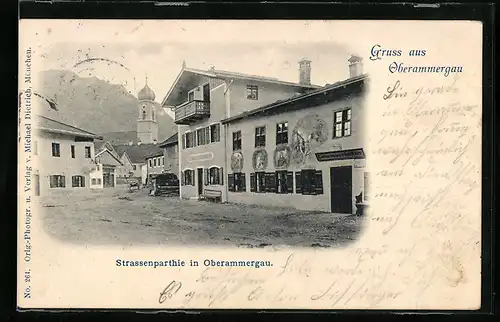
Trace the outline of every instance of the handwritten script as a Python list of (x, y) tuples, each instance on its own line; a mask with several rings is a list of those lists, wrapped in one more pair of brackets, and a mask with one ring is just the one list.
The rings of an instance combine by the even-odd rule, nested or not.
[(164, 285), (159, 285), (156, 296), (159, 304), (179, 308), (234, 308), (239, 306), (243, 308), (320, 308), (339, 309), (354, 308), (403, 309), (452, 307), (457, 300), (458, 290), (474, 281), (479, 274), (480, 232), (481, 106), (467, 93), (468, 87), (456, 78), (434, 85), (397, 80), (387, 86), (379, 96), (382, 105), (370, 116), (385, 127), (371, 126), (369, 163), (372, 179), (369, 213), (366, 217), (366, 236), (356, 245), (341, 249), (320, 250), (313, 252), (289, 252), (271, 268), (264, 270), (251, 270), (233, 267), (219, 268), (200, 268), (194, 280), (166, 280)]

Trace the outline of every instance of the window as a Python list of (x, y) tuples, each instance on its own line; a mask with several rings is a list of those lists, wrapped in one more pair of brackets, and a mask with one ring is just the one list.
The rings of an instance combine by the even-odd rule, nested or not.
[(228, 190), (231, 192), (245, 192), (246, 190), (246, 184), (245, 173), (234, 173), (228, 175)]
[(149, 159), (149, 166), (150, 168), (153, 167), (152, 159)]
[(259, 127), (255, 128), (255, 147), (265, 147), (266, 139), (265, 127), (263, 126), (261, 127)]
[(60, 144), (58, 143), (52, 143), (52, 156), (56, 157), (60, 157)]
[(76, 176), (72, 176), (72, 187), (85, 187), (85, 177), (80, 175), (74, 175)]
[(210, 125), (210, 142), (219, 142), (220, 140), (220, 124), (212, 124), (214, 125)]
[(34, 155), (38, 155), (38, 141), (34, 140), (36, 141), (33, 141), (33, 151)]
[(161, 165), (164, 166), (164, 158), (162, 155), (161, 160)]
[(222, 180), (223, 176), (222, 172), (222, 168), (216, 167), (212, 167), (208, 169), (205, 169), (205, 176), (206, 174), (205, 181), (205, 185), (223, 185)]
[(254, 85), (247, 85), (247, 99), (256, 100), (258, 100), (258, 86)]
[(71, 158), (75, 158), (75, 146), (73, 145), (71, 145)]
[(137, 166), (136, 165), (132, 165), (133, 170), (137, 170)]
[(245, 174), (243, 173), (234, 173), (234, 184), (235, 192), (242, 192), (246, 191), (245, 178)]
[(345, 110), (336, 112), (334, 114), (334, 123), (333, 138), (336, 138), (343, 137), (351, 135), (351, 110), (350, 108)]
[(91, 185), (96, 185), (97, 183), (97, 182), (96, 178), (92, 178), (91, 181)]
[(50, 188), (64, 188), (65, 186), (65, 176), (59, 175), (52, 175), (49, 177), (50, 181)]
[(186, 148), (191, 148), (195, 146), (195, 139), (194, 132), (187, 132), (185, 135), (185, 144)]
[(251, 188), (250, 192), (265, 193), (266, 191), (266, 173), (264, 172), (255, 172), (257, 173), (252, 173), (250, 174)]
[(296, 172), (295, 176), (296, 180), (296, 193), (306, 195), (316, 195), (323, 194), (323, 189), (322, 170), (307, 169), (309, 170), (303, 170), (299, 172)]
[(276, 171), (276, 193), (284, 194), (289, 193), (293, 193), (293, 172), (283, 171)]
[(199, 146), (201, 145), (205, 145), (209, 143), (209, 131), (208, 127), (204, 128), (203, 128), (196, 130), (197, 141), (197, 145)]
[(98, 172), (99, 170), (100, 172), (100, 165), (98, 165), (96, 167)]
[(189, 102), (194, 101), (194, 91), (190, 92), (188, 94), (188, 100)]
[(153, 110), (152, 112), (152, 119), (154, 122), (155, 118), (155, 114)]
[(365, 201), (369, 200), (369, 189), (370, 191), (369, 183), (369, 174), (368, 172), (364, 172), (364, 193), (363, 200)]
[(288, 143), (288, 122), (285, 122), (277, 124), (276, 129), (276, 145), (280, 144), (284, 144)]
[(101, 185), (101, 178), (97, 178), (97, 184), (100, 185)]
[(91, 147), (87, 146), (85, 148), (85, 158), (91, 158)]
[(194, 186), (194, 170), (188, 169), (187, 169), (183, 171), (181, 181), (182, 179), (181, 184), (184, 185), (189, 185)]
[(240, 150), (242, 149), (242, 142), (241, 135), (241, 131), (236, 131), (238, 132), (233, 132), (233, 151)]
[(142, 111), (142, 119), (145, 120), (146, 118), (146, 111)]

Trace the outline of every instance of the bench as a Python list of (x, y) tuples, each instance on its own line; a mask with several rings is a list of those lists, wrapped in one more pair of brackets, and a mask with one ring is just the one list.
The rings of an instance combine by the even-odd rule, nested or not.
[(204, 192), (205, 193), (201, 196), (203, 200), (212, 200), (215, 202), (221, 202), (222, 200), (222, 192), (218, 190), (209, 189), (205, 189)]

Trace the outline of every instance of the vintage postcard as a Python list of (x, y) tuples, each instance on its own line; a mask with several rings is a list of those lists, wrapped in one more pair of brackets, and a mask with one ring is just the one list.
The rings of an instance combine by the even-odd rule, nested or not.
[(19, 63), (18, 308), (127, 308), (172, 310), (205, 309), (460, 309), (480, 309), (481, 299), (482, 23), (470, 21), (452, 21), (146, 20), (61, 20), (21, 19), (20, 24)]

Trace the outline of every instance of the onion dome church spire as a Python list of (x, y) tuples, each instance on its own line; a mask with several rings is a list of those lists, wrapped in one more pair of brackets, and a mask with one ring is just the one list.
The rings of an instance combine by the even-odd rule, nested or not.
[(147, 77), (146, 75), (146, 80), (144, 88), (139, 91), (138, 95), (138, 99), (142, 101), (143, 100), (147, 100), (154, 101), (155, 99), (155, 94), (153, 90), (148, 86), (147, 81)]

